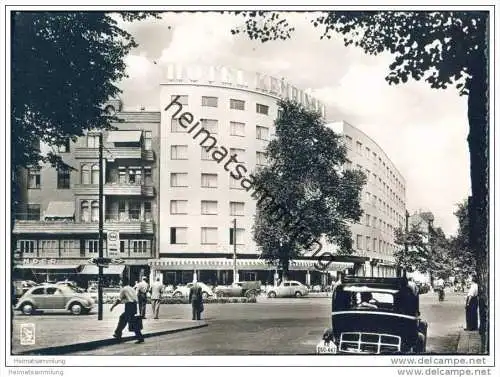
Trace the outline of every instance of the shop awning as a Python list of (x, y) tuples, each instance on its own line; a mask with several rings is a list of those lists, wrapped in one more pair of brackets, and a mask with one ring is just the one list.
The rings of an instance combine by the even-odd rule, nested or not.
[(133, 142), (137, 143), (140, 142), (141, 137), (142, 133), (141, 131), (111, 131), (108, 133), (107, 142), (110, 143), (128, 143)]
[(76, 265), (56, 264), (35, 264), (31, 265), (19, 265), (14, 268), (23, 269), (35, 269), (48, 270), (69, 269), (76, 269), (80, 267), (80, 265)]
[(53, 201), (49, 203), (48, 207), (43, 217), (48, 218), (73, 218), (75, 213), (75, 207), (74, 202)]
[[(123, 272), (125, 266), (121, 265), (109, 265), (108, 267), (104, 268), (103, 269), (103, 274), (108, 275), (121, 275)], [(80, 274), (89, 275), (98, 275), (98, 266), (94, 265), (85, 265), (83, 269)]]

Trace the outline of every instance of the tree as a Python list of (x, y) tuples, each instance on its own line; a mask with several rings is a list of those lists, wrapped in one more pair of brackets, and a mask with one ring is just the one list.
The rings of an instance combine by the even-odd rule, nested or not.
[[(336, 12), (321, 12), (312, 22), (314, 26), (323, 28), (321, 38), (330, 38), (333, 33), (343, 34), (345, 46), (353, 45), (362, 48), (366, 53), (374, 55), (389, 51), (395, 58), (389, 67), (390, 71), (386, 78), (389, 84), (405, 83), (410, 77), (416, 80), (424, 79), (435, 89), (445, 88), (455, 84), (460, 95), (468, 95), (468, 108), (469, 134), (467, 139), (470, 153), (470, 172), (472, 188), (472, 195), (470, 205), (470, 221), (471, 231), (470, 246), (476, 257), (480, 291), (479, 296), (481, 331), (483, 339), (483, 351), (488, 353), (489, 329), (488, 321), (489, 271), (488, 231), (489, 217), (489, 170), (488, 165), (489, 145), (488, 100), (489, 96), (488, 75), (488, 53), (489, 11), (435, 12), (418, 12), (402, 11)], [(278, 39), (286, 40), (291, 37), (295, 28), (279, 13), (274, 12), (252, 11), (250, 12), (236, 12), (245, 18), (245, 26), (230, 31), (234, 34), (244, 32), (251, 38), (265, 42)]]
[(281, 114), (275, 123), (276, 129), (276, 138), (269, 142), (266, 152), (268, 165), (258, 170), (254, 177), (254, 186), (260, 195), (257, 205), (257, 213), (254, 228), (254, 236), (256, 243), (262, 248), (262, 256), (270, 262), (278, 262), (286, 278), (290, 261), (302, 255), (303, 251), (310, 248), (311, 239), (319, 239), (324, 235), (331, 242), (338, 245), (340, 254), (352, 253), (351, 234), (348, 221), (358, 221), (362, 213), (359, 202), (361, 190), (366, 181), (364, 173), (357, 170), (343, 170), (342, 166), (346, 161), (346, 149), (341, 140), (341, 136), (326, 127), (319, 113), (306, 110), (302, 105), (289, 101), (280, 101), (279, 105)]
[(451, 237), (450, 244), (451, 242), (451, 253), (452, 257), (455, 262), (455, 266), (461, 274), (465, 277), (475, 272), (476, 268), (476, 260), (470, 246), (469, 239), (470, 227), (469, 225), (468, 204), (467, 200), (457, 204), (457, 209), (454, 213), (458, 221), (457, 235)]

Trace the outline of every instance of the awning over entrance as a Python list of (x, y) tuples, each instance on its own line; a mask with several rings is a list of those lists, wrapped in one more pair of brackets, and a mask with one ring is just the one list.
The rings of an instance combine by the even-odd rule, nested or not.
[(142, 133), (141, 131), (111, 131), (108, 133), (107, 142), (110, 143), (128, 143), (133, 142), (137, 143), (140, 142), (141, 137)]
[[(121, 265), (109, 265), (108, 267), (104, 268), (103, 269), (103, 274), (108, 275), (121, 275), (123, 272), (125, 266)], [(81, 274), (88, 275), (98, 275), (98, 266), (94, 265), (85, 265), (82, 271), (81, 270)]]
[(42, 264), (38, 264), (34, 265), (19, 265), (14, 268), (23, 269), (34, 269), (49, 270), (70, 269), (75, 269), (75, 270), (81, 266), (79, 265), (75, 265), (55, 264), (48, 264), (40, 265)]
[[(233, 268), (233, 260), (224, 258), (166, 258), (162, 259), (150, 260), (149, 265), (154, 268), (161, 270), (230, 270)], [(274, 270), (275, 266), (268, 264), (265, 260), (259, 259), (238, 259), (236, 264), (238, 270)], [(290, 263), (289, 270), (316, 270), (315, 264), (316, 260), (297, 260)], [(332, 262), (325, 271), (339, 271), (354, 267), (354, 263), (344, 262)]]
[(45, 219), (50, 218), (73, 218), (75, 213), (75, 206), (74, 202), (53, 201), (49, 203), (49, 204), (44, 216)]

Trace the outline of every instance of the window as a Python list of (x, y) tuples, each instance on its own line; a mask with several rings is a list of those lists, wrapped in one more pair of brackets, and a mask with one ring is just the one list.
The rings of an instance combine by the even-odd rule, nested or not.
[(99, 165), (95, 164), (96, 165), (92, 165), (91, 170), (91, 184), (99, 184)]
[(230, 148), (230, 155), (237, 155), (237, 161), (241, 163), (245, 163), (245, 149), (234, 148)]
[(185, 227), (171, 227), (170, 230), (170, 238), (171, 244), (187, 244), (187, 228)]
[(269, 140), (269, 128), (267, 127), (260, 126), (256, 126), (256, 138), (260, 140)]
[(265, 105), (259, 104), (257, 102), (256, 107), (256, 112), (260, 114), (268, 115), (269, 109), (269, 107)]
[(377, 239), (375, 238), (373, 238), (372, 243), (372, 248), (374, 252), (378, 251), (376, 249), (377, 243)]
[(80, 220), (83, 222), (89, 222), (90, 220), (90, 211), (89, 202), (85, 200), (86, 201), (82, 201), (80, 205)]
[(362, 237), (361, 235), (357, 235), (356, 242), (357, 249), (361, 250), (363, 249), (362, 244)]
[(90, 184), (90, 166), (88, 165), (82, 165), (81, 168), (81, 184)]
[(151, 246), (150, 248), (151, 242), (150, 240), (129, 240), (129, 249), (131, 253), (141, 254), (148, 253), (150, 252)]
[(144, 204), (144, 219), (146, 222), (150, 222), (152, 219), (152, 203), (149, 201), (145, 201)]
[(70, 253), (74, 252), (78, 252), (80, 243), (79, 240), (60, 240), (60, 249), (62, 253), (70, 254)]
[(365, 194), (366, 198), (366, 201), (369, 202), (370, 202), (371, 198), (371, 196), (370, 192), (366, 192)]
[(280, 119), (282, 117), (283, 111), (282, 109), (278, 109), (277, 112), (277, 119)]
[(230, 109), (241, 110), (245, 110), (245, 101), (234, 99), (230, 99)]
[[(236, 245), (243, 245), (244, 243), (244, 233), (245, 229), (239, 228), (237, 228), (236, 231)], [(234, 228), (230, 228), (230, 239), (229, 241), (230, 245), (234, 245)]]
[(40, 204), (27, 204), (26, 207), (26, 220), (36, 221), (40, 221), (41, 215), (41, 208)]
[(187, 182), (187, 178), (188, 174), (186, 173), (171, 173), (171, 180), (170, 178), (171, 187), (186, 187), (188, 186)]
[(205, 161), (215, 161), (212, 156), (212, 149), (207, 147), (201, 147), (201, 159)]
[(129, 219), (135, 220), (139, 220), (141, 217), (141, 203), (140, 201), (132, 200), (130, 201), (129, 202)]
[(58, 241), (56, 240), (41, 240), (39, 243), (40, 247), (40, 251), (39, 249), (40, 254), (47, 256), (50, 255), (57, 255), (58, 253)]
[(147, 150), (152, 150), (152, 131), (144, 131), (144, 149)]
[(98, 148), (99, 146), (99, 134), (95, 134), (91, 133), (89, 134), (87, 134), (87, 148)]
[(152, 168), (150, 167), (144, 167), (144, 174), (145, 184), (148, 185), (152, 185), (153, 183), (152, 172)]
[[(381, 248), (383, 247), (382, 242), (382, 240), (379, 240), (378, 243), (378, 250), (381, 254), (384, 250)], [(375, 250), (375, 247), (374, 248)]]
[(372, 225), (375, 229), (377, 226), (377, 217), (374, 216), (373, 219)]
[(33, 295), (44, 295), (45, 293), (45, 288), (36, 288), (38, 289), (34, 289), (31, 293)]
[(370, 216), (369, 214), (365, 214), (365, 222), (366, 226), (370, 226), (371, 225)]
[(201, 176), (201, 187), (208, 188), (216, 188), (217, 186), (217, 174), (208, 174), (202, 173)]
[(206, 215), (215, 215), (217, 214), (218, 206), (218, 202), (216, 201), (201, 201), (201, 214)]
[(365, 149), (366, 157), (369, 158), (371, 157), (371, 151), (369, 147), (365, 147)]
[(174, 133), (185, 133), (186, 131), (186, 129), (180, 125), (179, 120), (174, 118), (172, 118), (171, 121), (171, 132)]
[(19, 240), (17, 243), (18, 250), (23, 254), (21, 255), (30, 254), (34, 254), (35, 250), (35, 241), (33, 240)]
[(118, 202), (118, 206), (119, 220), (122, 221), (128, 221), (128, 215), (126, 211), (126, 204), (127, 204), (125, 200), (119, 200)]
[(245, 123), (235, 122), (230, 122), (230, 134), (234, 136), (245, 136)]
[(99, 241), (97, 240), (85, 240), (85, 248), (88, 253), (98, 253), (99, 251)]
[(212, 119), (201, 119), (202, 127), (206, 130), (211, 134), (217, 134), (218, 132), (218, 120)]
[(362, 171), (363, 171), (363, 167), (359, 164), (356, 165), (357, 169), (357, 170)]
[(362, 143), (358, 141), (357, 140), (356, 145), (357, 152), (361, 154), (362, 152)]
[(171, 97), (171, 101), (174, 101), (177, 97), (177, 102), (182, 105), (188, 105), (188, 96), (186, 95), (172, 95)]
[(91, 204), (91, 221), (94, 222), (98, 222), (99, 220), (99, 205), (98, 201), (92, 201)]
[(171, 148), (171, 160), (187, 160), (187, 156), (188, 146), (186, 145), (172, 145)]
[(266, 153), (264, 152), (256, 152), (256, 164), (259, 165), (265, 165), (267, 164)]
[(345, 166), (346, 170), (351, 170), (352, 168), (352, 162), (350, 160), (346, 160)]
[(40, 169), (36, 168), (29, 168), (28, 171), (28, 189), (40, 189), (41, 185), (41, 180)]
[(201, 244), (217, 244), (218, 240), (217, 233), (217, 228), (211, 227), (202, 227), (201, 230)]
[(70, 172), (69, 168), (65, 167), (62, 167), (57, 170), (57, 188), (60, 189), (69, 189), (70, 187)]
[(239, 179), (234, 179), (231, 175), (230, 178), (230, 189), (244, 189), (241, 185)]
[(244, 216), (244, 202), (230, 202), (230, 216)]
[(63, 144), (58, 146), (58, 152), (61, 153), (66, 153), (70, 152), (70, 138), (67, 138), (64, 142)]
[(352, 147), (353, 141), (352, 137), (351, 137), (347, 135), (345, 135), (345, 141), (346, 145), (350, 150)]
[(370, 246), (371, 238), (372, 237), (366, 236), (366, 250), (369, 251), (370, 251)]
[(211, 107), (218, 107), (218, 98), (216, 97), (202, 96), (202, 106)]

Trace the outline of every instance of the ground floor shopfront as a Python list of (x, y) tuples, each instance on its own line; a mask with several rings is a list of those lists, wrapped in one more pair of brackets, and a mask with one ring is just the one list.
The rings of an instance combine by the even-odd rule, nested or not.
[[(81, 288), (87, 288), (94, 283), (98, 281), (98, 267), (93, 264), (89, 264), (89, 259), (54, 259), (32, 258), (26, 258), (16, 263), (13, 271), (12, 280), (32, 280), (38, 283), (47, 282), (54, 282), (67, 280), (76, 282)], [(140, 280), (143, 276), (149, 276), (150, 270), (146, 260), (128, 260), (124, 259), (121, 264), (111, 264), (107, 267), (103, 268), (103, 287), (118, 287), (123, 277), (127, 277), (132, 284), (136, 281)]]

